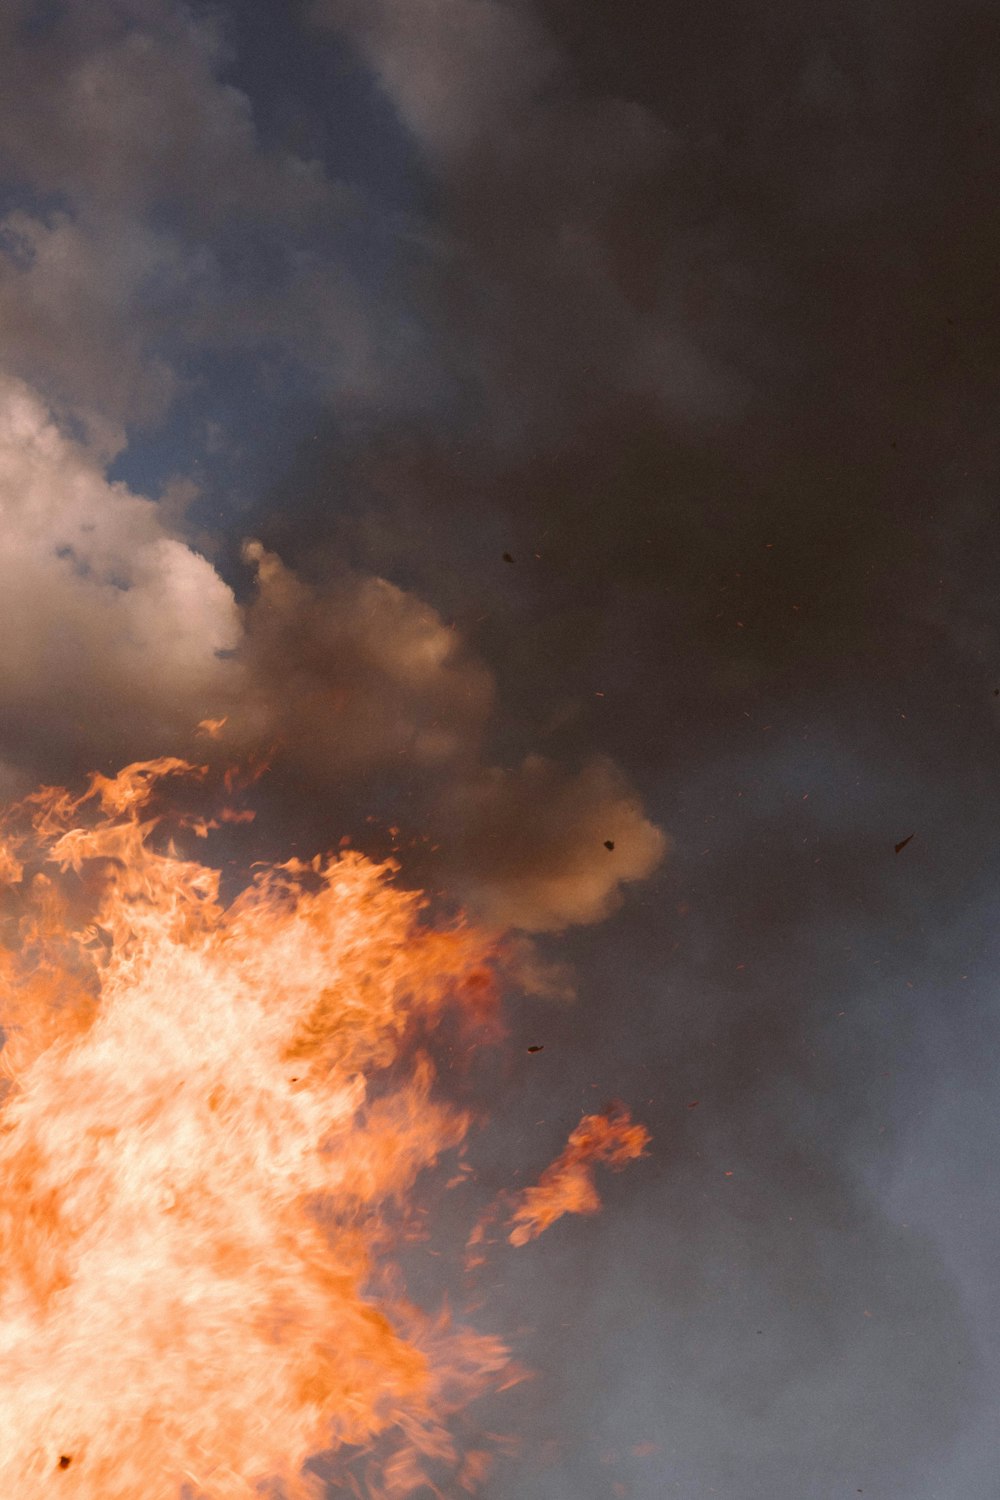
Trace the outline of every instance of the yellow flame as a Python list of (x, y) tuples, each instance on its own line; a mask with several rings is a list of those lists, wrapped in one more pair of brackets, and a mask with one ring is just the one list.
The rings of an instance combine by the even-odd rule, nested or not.
[[(1, 1058), (9, 1089), (0, 1127), (0, 1493), (22, 1500), (60, 1492), (79, 1500), (238, 1500), (266, 1492), (297, 1498), (317, 1491), (301, 1466), (312, 1453), (398, 1435), (384, 1473), (384, 1493), (401, 1495), (421, 1482), (423, 1460), (455, 1458), (445, 1419), (507, 1366), (500, 1343), (426, 1318), (392, 1290), (381, 1268), (393, 1205), (440, 1152), (462, 1140), (467, 1120), (432, 1099), (432, 1067), (419, 1048), (403, 1067), (403, 1044), (418, 1024), (431, 1027), (449, 1000), (478, 1013), (490, 945), (466, 926), (437, 931), (421, 922), (419, 898), (391, 886), (387, 870), (356, 855), (265, 869), (229, 908), (220, 903), (218, 872), (154, 847), (150, 797), (164, 777), (193, 774), (182, 762), (163, 760), (94, 779), (83, 798), (46, 789), (9, 817), (0, 863), (6, 887), (0, 969), (0, 1017), (8, 1039)], [(378, 1073), (384, 1081), (372, 1103), (369, 1081)]]

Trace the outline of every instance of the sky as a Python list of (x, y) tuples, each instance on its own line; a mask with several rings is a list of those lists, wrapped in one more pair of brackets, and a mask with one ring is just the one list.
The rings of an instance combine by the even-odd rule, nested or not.
[(569, 1221), (493, 1266), (484, 1311), (538, 1373), (488, 1414), (523, 1443), (485, 1482), (485, 1500), (840, 1500), (993, 1500), (1000, 1337), (995, 894), (1000, 863), (997, 451), (997, 6), (920, 0), (721, 0), (710, 8), (641, 0), (235, 0), (212, 6), (171, 0), (7, 0), (0, 15), (0, 785), (4, 797), (146, 756), (205, 754), (198, 721), (226, 717), (219, 754), (275, 750), (253, 829), (231, 833), (240, 858), (332, 847), (345, 834), (378, 855), (397, 826), (404, 878), (522, 935), (533, 981), (510, 999), (512, 1050), (486, 1081), (494, 1125), (480, 1146), (483, 1181), (541, 1170), (594, 1101), (624, 1099), (654, 1136), (649, 1157), (605, 1183), (601, 1218)]

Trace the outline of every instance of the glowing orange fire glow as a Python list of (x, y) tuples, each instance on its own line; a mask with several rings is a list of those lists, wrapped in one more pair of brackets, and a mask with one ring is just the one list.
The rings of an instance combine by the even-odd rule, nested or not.
[[(179, 855), (152, 808), (167, 779), (203, 774), (167, 759), (94, 778), (82, 798), (48, 788), (9, 812), (0, 835), (0, 1020), (7, 1038), (0, 1059), (7, 1090), (0, 1127), (0, 1493), (21, 1500), (60, 1492), (77, 1500), (303, 1500), (324, 1490), (303, 1466), (311, 1455), (379, 1451), (379, 1468), (365, 1470), (364, 1495), (403, 1496), (422, 1486), (433, 1466), (451, 1467), (451, 1493), (478, 1486), (489, 1459), (485, 1451), (457, 1452), (448, 1419), (478, 1395), (513, 1378), (501, 1342), (422, 1313), (407, 1301), (392, 1265), (392, 1243), (406, 1233), (406, 1205), (417, 1176), (465, 1137), (468, 1118), (437, 1100), (426, 1038), (449, 1008), (477, 1028), (487, 1023), (494, 955), (489, 939), (463, 923), (436, 928), (423, 919), (420, 898), (391, 884), (391, 870), (353, 854), (264, 868), (229, 906), (221, 901), (219, 872)], [(511, 1240), (521, 1244), (572, 1205), (591, 1207), (585, 1158), (619, 1162), (642, 1152), (642, 1127), (589, 1119), (576, 1130), (564, 1155), (520, 1201)], [(218, 824), (187, 820), (197, 834)]]
[(593, 1179), (593, 1164), (602, 1162), (617, 1170), (643, 1154), (650, 1138), (645, 1126), (632, 1122), (625, 1110), (586, 1116), (570, 1135), (565, 1150), (543, 1173), (537, 1185), (528, 1187), (521, 1193), (511, 1220), (510, 1243), (520, 1247), (535, 1238), (562, 1216), (568, 1214), (592, 1214), (600, 1209), (600, 1200)]

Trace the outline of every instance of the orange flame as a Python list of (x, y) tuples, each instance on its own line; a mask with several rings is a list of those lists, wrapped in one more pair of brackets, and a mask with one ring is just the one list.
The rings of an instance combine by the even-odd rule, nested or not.
[(521, 1246), (538, 1236), (565, 1214), (592, 1214), (600, 1209), (600, 1200), (593, 1179), (593, 1164), (603, 1162), (617, 1170), (644, 1153), (650, 1138), (645, 1126), (632, 1122), (626, 1110), (585, 1116), (569, 1137), (565, 1151), (543, 1172), (538, 1184), (524, 1190), (510, 1221), (514, 1226), (508, 1237), (512, 1245)]
[[(0, 1493), (22, 1500), (57, 1491), (78, 1500), (301, 1500), (324, 1492), (306, 1460), (378, 1451), (380, 1467), (365, 1470), (365, 1495), (405, 1496), (427, 1484), (431, 1468), (450, 1467), (453, 1487), (475, 1489), (489, 1462), (484, 1449), (459, 1452), (448, 1421), (471, 1400), (516, 1378), (500, 1341), (422, 1313), (407, 1301), (390, 1257), (416, 1177), (465, 1137), (469, 1118), (434, 1097), (434, 1066), (422, 1042), (450, 1007), (477, 1029), (487, 1025), (493, 951), (490, 939), (461, 923), (435, 928), (425, 920), (421, 898), (391, 885), (392, 870), (354, 854), (260, 868), (250, 886), (226, 906), (217, 871), (176, 853), (153, 806), (167, 777), (204, 778), (207, 772), (167, 758), (92, 779), (83, 797), (48, 787), (9, 812), (0, 827), (0, 1068), (7, 1091), (0, 1124)], [(564, 1156), (523, 1199), (511, 1239), (520, 1244), (558, 1216), (555, 1185), (586, 1182), (585, 1158), (619, 1161), (642, 1152), (642, 1127), (585, 1121), (571, 1137), (572, 1164)]]
[(219, 718), (207, 718), (200, 721), (196, 727), (198, 733), (212, 739), (219, 739), (223, 729), (228, 720), (227, 716)]

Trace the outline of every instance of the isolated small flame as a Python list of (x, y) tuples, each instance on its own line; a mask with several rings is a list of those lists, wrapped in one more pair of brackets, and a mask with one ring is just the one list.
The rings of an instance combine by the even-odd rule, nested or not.
[(602, 1206), (593, 1178), (594, 1163), (602, 1162), (617, 1170), (643, 1154), (650, 1138), (645, 1126), (632, 1122), (625, 1110), (613, 1110), (606, 1113), (586, 1116), (570, 1135), (564, 1153), (544, 1171), (537, 1184), (524, 1190), (511, 1217), (512, 1229), (508, 1237), (511, 1244), (521, 1246), (535, 1238), (565, 1214), (593, 1214)]
[[(451, 1466), (451, 1493), (477, 1487), (488, 1463), (486, 1451), (457, 1452), (448, 1419), (476, 1396), (511, 1379), (508, 1352), (498, 1340), (430, 1318), (406, 1301), (391, 1256), (419, 1172), (459, 1144), (467, 1118), (432, 1097), (433, 1069), (424, 1041), (449, 1007), (475, 1028), (487, 1024), (493, 955), (489, 939), (464, 924), (441, 930), (424, 921), (419, 897), (391, 885), (391, 870), (350, 854), (259, 869), (251, 885), (227, 908), (216, 871), (161, 847), (163, 831), (149, 811), (164, 778), (199, 774), (171, 759), (94, 777), (83, 798), (48, 789), (11, 811), (0, 842), (0, 1019), (8, 1094), (0, 1117), (0, 1494), (21, 1500), (61, 1493), (78, 1500), (299, 1500), (323, 1491), (315, 1475), (302, 1472), (310, 1455), (378, 1450), (379, 1468), (365, 1471), (364, 1495), (406, 1495), (436, 1466)], [(554, 1214), (528, 1191), (512, 1239), (532, 1236)]]

